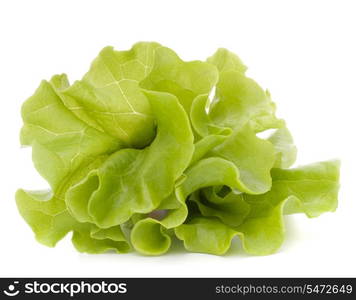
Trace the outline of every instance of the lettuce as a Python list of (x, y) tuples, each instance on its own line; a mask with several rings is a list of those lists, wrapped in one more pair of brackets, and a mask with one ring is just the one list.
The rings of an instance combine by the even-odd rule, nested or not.
[[(255, 81), (246, 76), (246, 67), (236, 55), (225, 49), (220, 49), (206, 61), (183, 61), (172, 50), (155, 43), (140, 42), (127, 51), (117, 51), (110, 47), (103, 48), (82, 79), (70, 84), (65, 74), (53, 76), (49, 81), (43, 81), (35, 92), (22, 106), (23, 125), (20, 135), (21, 144), (32, 147), (32, 156), (35, 168), (49, 182), (50, 190), (38, 191), (17, 190), (16, 201), (19, 212), (31, 228), (40, 243), (52, 247), (71, 231), (73, 244), (79, 252), (96, 253), (111, 251), (125, 253), (134, 250), (146, 255), (159, 255), (168, 251), (173, 241), (181, 240), (188, 251), (221, 255), (227, 252), (233, 238), (238, 235), (246, 252), (255, 255), (268, 255), (278, 250), (284, 239), (284, 214), (304, 213), (309, 217), (316, 217), (323, 213), (336, 211), (339, 185), (339, 162), (334, 160), (293, 168), (297, 151), (285, 121), (276, 117), (276, 107), (268, 91), (263, 90)], [(261, 138), (258, 133), (272, 129), (273, 133), (268, 138)]]

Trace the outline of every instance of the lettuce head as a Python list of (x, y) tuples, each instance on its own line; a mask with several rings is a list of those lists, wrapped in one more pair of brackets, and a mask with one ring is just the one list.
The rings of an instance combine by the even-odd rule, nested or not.
[[(268, 255), (278, 250), (284, 239), (284, 219), (286, 214), (303, 213), (310, 217), (316, 217), (325, 212), (331, 212), (336, 210), (339, 184), (339, 161), (331, 160), (293, 168), (297, 151), (285, 121), (276, 116), (276, 106), (269, 93), (245, 74), (247, 69), (238, 56), (225, 49), (220, 49), (205, 61), (183, 61), (173, 50), (151, 42), (139, 42), (128, 51), (118, 51), (111, 47), (104, 48), (94, 60), (84, 77), (70, 84), (65, 74), (53, 76), (49, 81), (43, 80), (33, 95), (24, 102), (22, 109), (23, 126), (20, 135), (21, 144), (32, 147), (33, 163), (40, 175), (48, 181), (51, 190), (33, 191), (20, 189), (15, 193), (18, 211), (31, 228), (40, 243), (52, 247), (71, 231), (73, 244), (79, 252), (98, 253), (109, 251), (124, 253), (134, 250), (146, 255), (159, 255), (168, 252), (172, 242), (182, 241), (187, 251), (222, 255), (229, 249), (232, 239), (236, 236), (241, 239), (244, 250), (253, 255)], [(269, 130), (273, 133), (267, 138), (260, 138), (258, 133)]]

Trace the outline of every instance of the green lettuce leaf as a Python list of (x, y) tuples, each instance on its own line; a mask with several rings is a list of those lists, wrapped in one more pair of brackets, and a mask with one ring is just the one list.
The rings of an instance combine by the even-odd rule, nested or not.
[(146, 255), (159, 255), (163, 254), (169, 250), (171, 243), (171, 239), (165, 230), (165, 227), (158, 221), (154, 219), (150, 218), (146, 218), (136, 223), (131, 233), (131, 241), (135, 249), (139, 252)]
[(228, 50), (223, 48), (219, 48), (212, 56), (207, 59), (207, 62), (213, 64), (217, 67), (220, 72), (227, 71), (237, 71), (242, 73), (243, 74), (246, 72), (247, 68), (243, 63), (239, 57), (235, 54)]
[(65, 178), (69, 174), (75, 170), (89, 158), (97, 156), (104, 153), (109, 153), (121, 147), (118, 141), (98, 130), (91, 127), (77, 118), (64, 106), (53, 87), (49, 82), (43, 81), (34, 94), (22, 105), (22, 116), (24, 123), (21, 132), (20, 138), (23, 145), (28, 145), (32, 146), (32, 155), (35, 166), (40, 174), (50, 183), (51, 187), (55, 190), (58, 186)]
[(73, 225), (76, 221), (71, 217), (66, 208), (64, 200), (52, 195), (52, 191), (26, 191), (21, 189), (16, 192), (16, 202), (20, 213), (32, 229), (35, 234), (36, 238), (39, 242), (51, 247), (55, 246), (58, 241), (60, 240), (72, 229)]
[(101, 253), (111, 249), (119, 253), (125, 253), (130, 251), (130, 247), (119, 226), (111, 228), (109, 232), (105, 232), (93, 224), (85, 223), (81, 223), (75, 220), (69, 213), (65, 206), (64, 201), (57, 196), (52, 196), (52, 193), (47, 191), (30, 191), (18, 190), (16, 194), (17, 205), (22, 216), (32, 229), (38, 241), (43, 244), (50, 247), (54, 247), (68, 232), (73, 231), (72, 241), (77, 250), (81, 252), (94, 253)]
[[(18, 210), (40, 243), (53, 248), (67, 233), (72, 233), (72, 243), (79, 252), (100, 253), (111, 251), (125, 253), (133, 249), (144, 255), (160, 255), (166, 253), (174, 241), (182, 240), (187, 251), (221, 255), (227, 252), (234, 237), (239, 237), (246, 252), (256, 255), (266, 255), (278, 250), (284, 239), (284, 214), (304, 213), (309, 217), (316, 217), (325, 212), (336, 210), (339, 184), (339, 161), (327, 161), (292, 169), (288, 169), (295, 163), (297, 151), (292, 136), (283, 120), (276, 117), (276, 107), (268, 90), (264, 90), (252, 79), (245, 75), (247, 68), (236, 54), (222, 48), (205, 61), (184, 61), (172, 50), (153, 42), (139, 42), (127, 51), (118, 51), (106, 46), (95, 59), (82, 79), (71, 84), (65, 74), (55, 75), (48, 81), (43, 81), (32, 96), (23, 103), (22, 112), (23, 125), (20, 135), (21, 145), (32, 147), (32, 157), (35, 168), (49, 184), (50, 190), (36, 191), (18, 190), (15, 197)], [(271, 135), (263, 139), (270, 130)]]
[(72, 242), (74, 246), (79, 252), (92, 253), (102, 253), (106, 252), (110, 250), (119, 253), (126, 253), (130, 251), (131, 247), (123, 233), (123, 232), (120, 226), (116, 226), (109, 229), (101, 229), (92, 224), (87, 224), (79, 223), (75, 228), (72, 238)]
[(141, 84), (142, 87), (146, 89), (171, 93), (177, 97), (188, 114), (189, 114), (191, 105), (195, 97), (202, 94), (209, 94), (212, 89), (218, 81), (218, 71), (216, 67), (208, 63), (200, 61), (192, 61), (186, 62), (180, 59), (176, 53), (168, 48), (162, 47), (156, 50), (155, 63), (152, 71), (149, 75)]
[[(283, 151), (283, 158), (291, 160), (293, 153), (286, 147), (291, 145), (292, 138), (286, 128), (278, 131), (279, 135), (275, 134), (268, 140), (258, 138), (251, 127), (250, 122), (240, 129), (234, 131), (228, 127), (223, 127), (215, 125), (207, 112), (208, 104), (208, 97), (206, 94), (196, 97), (191, 108), (190, 114), (192, 125), (198, 135), (204, 138), (196, 143), (196, 150), (193, 159), (194, 161), (205, 156), (219, 156), (233, 162), (238, 168), (243, 186), (242, 191), (254, 194), (264, 193), (270, 189), (271, 183), (270, 171), (276, 164), (277, 155), (279, 160), (281, 160)], [(252, 156), (251, 149), (254, 149)], [(289, 154), (290, 158), (286, 158)]]
[[(273, 253), (278, 250), (284, 239), (285, 230), (283, 218), (283, 214), (303, 212), (309, 217), (316, 217), (325, 212), (334, 212), (337, 206), (337, 197), (339, 186), (339, 161), (327, 161), (293, 169), (286, 170), (280, 169), (274, 169), (272, 173), (273, 179), (273, 184), (270, 191), (261, 195), (236, 194), (231, 197), (240, 197), (240, 202), (248, 204), (250, 209), (242, 224), (235, 226), (229, 222), (229, 218), (223, 217), (225, 202), (214, 199), (214, 193), (205, 193), (206, 199), (194, 200), (200, 201), (199, 208), (204, 216), (177, 227), (175, 231), (178, 237), (183, 240), (186, 248), (191, 251), (218, 254), (224, 253), (229, 249), (231, 240), (234, 235), (238, 235), (242, 239), (243, 247), (247, 253), (258, 255), (265, 255)], [(220, 245), (224, 245), (223, 249), (211, 247), (211, 240)], [(236, 213), (236, 218), (240, 218), (240, 211)], [(228, 211), (231, 215), (233, 210)], [(211, 218), (215, 216), (219, 218)]]
[[(91, 169), (95, 168), (105, 160), (108, 154), (121, 147), (120, 143), (110, 136), (92, 127), (75, 116), (62, 102), (55, 87), (54, 82), (61, 79), (66, 80), (65, 75), (53, 77), (50, 82), (43, 81), (33, 96), (26, 101), (22, 108), (22, 115), (24, 122), (20, 137), (22, 145), (32, 145), (32, 157), (36, 168), (39, 172), (50, 184), (52, 191), (29, 191), (19, 190), (16, 194), (16, 201), (20, 213), (33, 230), (38, 241), (52, 247), (69, 232), (75, 230), (80, 225), (68, 211), (65, 201), (65, 194), (68, 188), (85, 176)], [(93, 247), (92, 252), (98, 252)]]
[(91, 172), (85, 180), (70, 188), (67, 194), (68, 206), (80, 211), (76, 217), (84, 221), (92, 221), (100, 227), (106, 228), (124, 223), (135, 213), (148, 213), (157, 207), (161, 201), (172, 193), (176, 180), (181, 176), (185, 168), (189, 165), (193, 152), (193, 137), (190, 127), (188, 118), (175, 96), (166, 93), (146, 91), (145, 94), (149, 100), (157, 122), (157, 136), (150, 146), (142, 150), (132, 149), (122, 149), (110, 156), (100, 168)]
[(190, 117), (192, 125), (197, 134), (201, 137), (205, 137), (209, 135), (224, 135), (228, 136), (233, 132), (231, 128), (227, 127), (222, 127), (214, 124), (206, 110), (209, 109), (209, 98), (207, 94), (203, 94), (196, 97), (193, 101), (190, 111)]
[(81, 119), (90, 123), (94, 123), (106, 133), (111, 136), (117, 138), (120, 142), (126, 146), (137, 148), (141, 148), (149, 144), (154, 136), (154, 119), (147, 99), (139, 86), (140, 82), (150, 73), (153, 67), (155, 58), (155, 53), (161, 46), (156, 43), (137, 43), (128, 51), (116, 51), (111, 47), (104, 48), (93, 62), (90, 69), (80, 81), (76, 81), (73, 85), (65, 89), (61, 89), (62, 99), (68, 108), (73, 112)]
[(218, 156), (230, 161), (236, 165), (240, 174), (241, 186), (240, 191), (252, 194), (261, 194), (266, 192), (270, 189), (272, 181), (270, 172), (275, 163), (275, 150), (271, 142), (258, 138), (248, 124), (246, 126), (232, 135), (223, 143), (213, 148), (210, 155), (213, 156)]
[(219, 81), (216, 87), (216, 95), (211, 107), (210, 114), (211, 118), (215, 124), (226, 127), (230, 127), (237, 131), (249, 123), (255, 131), (262, 131), (271, 128), (277, 128), (283, 126), (283, 121), (276, 118), (274, 114), (275, 110), (275, 105), (271, 100), (269, 92), (265, 92), (257, 83), (240, 72), (231, 70), (220, 73)]
[[(166, 229), (179, 228), (188, 216), (188, 210), (185, 203), (189, 195), (202, 188), (217, 185), (229, 185), (232, 187), (240, 187), (239, 174), (237, 169), (232, 163), (221, 158), (212, 157), (200, 160), (186, 171), (183, 179), (176, 185), (174, 194), (165, 199), (159, 209), (167, 209), (167, 214), (160, 220), (154, 219), (150, 217), (144, 218), (135, 224), (134, 228), (131, 234), (131, 240), (135, 249), (140, 252), (147, 255), (157, 255), (165, 252), (169, 249), (171, 242), (171, 238), (166, 234)], [(146, 235), (147, 231), (150, 231), (151, 235)], [(162, 243), (155, 243), (158, 239)], [(154, 245), (158, 246), (155, 249)]]
[(241, 224), (248, 215), (250, 211), (250, 206), (244, 199), (241, 195), (234, 192), (230, 192), (224, 196), (220, 196), (215, 190), (214, 188), (207, 188), (202, 190), (201, 190), (199, 194), (191, 199), (196, 202), (200, 211), (203, 216), (216, 217), (226, 224), (232, 226), (237, 226)]
[(188, 223), (175, 228), (175, 232), (178, 238), (184, 241), (184, 245), (187, 250), (194, 252), (202, 252), (212, 254), (221, 255), (226, 253), (230, 246), (232, 239), (236, 233), (235, 231), (222, 223), (218, 220), (213, 218), (194, 218)]
[(287, 127), (281, 127), (274, 132), (268, 139), (274, 146), (276, 154), (276, 158), (274, 166), (276, 168), (287, 168), (293, 165), (296, 160), (297, 154), (297, 149), (294, 144), (292, 136)]

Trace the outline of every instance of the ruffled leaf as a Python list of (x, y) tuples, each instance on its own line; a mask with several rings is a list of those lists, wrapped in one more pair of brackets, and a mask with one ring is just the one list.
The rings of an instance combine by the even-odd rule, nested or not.
[(156, 220), (151, 218), (147, 218), (140, 221), (136, 223), (131, 233), (131, 241), (135, 249), (141, 253), (147, 255), (160, 255), (166, 252), (169, 248), (171, 244), (171, 240), (168, 234), (164, 232), (164, 227)]
[[(205, 222), (200, 221), (196, 226), (194, 222), (189, 222), (180, 226), (175, 229), (177, 236), (184, 241), (186, 246), (189, 251), (219, 254), (224, 253), (227, 249), (233, 236), (237, 235), (242, 239), (243, 247), (247, 253), (258, 255), (265, 255), (273, 253), (278, 250), (284, 239), (285, 232), (283, 214), (303, 212), (309, 217), (315, 217), (325, 212), (331, 212), (336, 209), (339, 184), (339, 161), (326, 161), (288, 170), (280, 169), (274, 169), (272, 173), (273, 179), (273, 184), (270, 191), (261, 195), (252, 195), (244, 194), (234, 195), (250, 205), (250, 210), (243, 223), (238, 226), (229, 226), (216, 219), (211, 226), (211, 218), (203, 218)], [(225, 246), (221, 252), (217, 251), (211, 252), (211, 239), (215, 239), (220, 243), (224, 243)], [(199, 207), (206, 215), (206, 208), (202, 202)], [(210, 194), (207, 201), (218, 203), (212, 198), (214, 194)], [(216, 232), (214, 227), (219, 228)]]
[(234, 163), (238, 168), (240, 175), (241, 186), (240, 191), (252, 194), (259, 194), (267, 192), (270, 189), (272, 181), (270, 172), (275, 163), (275, 150), (273, 146), (269, 141), (258, 138), (249, 126), (245, 126), (244, 128), (230, 136), (225, 142), (215, 147), (211, 152), (211, 156), (218, 156)]
[(92, 224), (84, 223), (86, 224), (81, 223), (76, 225), (72, 238), (72, 242), (74, 246), (79, 252), (92, 253), (103, 253), (109, 251), (113, 251), (117, 253), (125, 253), (130, 252), (131, 248), (124, 235), (119, 225), (108, 229), (101, 229)]
[(81, 119), (90, 123), (94, 123), (105, 132), (111, 136), (116, 138), (124, 145), (136, 148), (140, 148), (149, 144), (154, 136), (154, 121), (148, 100), (142, 92), (139, 84), (150, 72), (154, 64), (155, 54), (160, 45), (156, 43), (137, 43), (129, 51), (116, 51), (111, 47), (104, 48), (93, 62), (90, 69), (80, 81), (76, 81), (72, 86), (61, 90), (62, 99), (66, 105), (72, 111)]
[(220, 221), (230, 226), (239, 226), (244, 220), (248, 215), (250, 211), (250, 206), (244, 199), (241, 194), (237, 194), (233, 192), (230, 192), (226, 195), (222, 197), (215, 192), (213, 188), (208, 188), (203, 190), (195, 197), (190, 198), (196, 202), (202, 215), (210, 217), (216, 217), (220, 219)]
[(246, 72), (247, 68), (243, 63), (239, 57), (235, 54), (226, 49), (222, 48), (219, 48), (215, 53), (215, 54), (208, 58), (207, 61), (208, 62), (212, 64), (217, 65), (216, 66), (220, 72), (227, 71), (235, 71), (239, 72), (244, 73)]
[(91, 127), (79, 119), (69, 110), (64, 106), (51, 84), (44, 80), (33, 95), (22, 105), (22, 116), (24, 123), (21, 132), (21, 144), (32, 146), (32, 155), (35, 166), (40, 174), (50, 183), (51, 187), (55, 190), (67, 176), (82, 164), (85, 163), (88, 158), (97, 156), (103, 153), (111, 152), (120, 147), (118, 141), (107, 135)]
[(16, 194), (16, 202), (20, 213), (32, 229), (35, 234), (36, 239), (41, 243), (50, 247), (54, 247), (58, 241), (62, 239), (72, 228), (75, 221), (68, 212), (62, 199), (52, 195), (52, 192), (46, 191), (27, 191), (19, 189)]
[(146, 79), (141, 84), (142, 87), (146, 89), (171, 93), (177, 97), (187, 113), (189, 113), (192, 102), (195, 97), (202, 94), (209, 94), (212, 89), (218, 80), (218, 71), (214, 65), (200, 61), (192, 61), (186, 62), (180, 59), (176, 53), (168, 48), (162, 47), (157, 49), (155, 59), (155, 63), (152, 71)]
[[(157, 123), (157, 136), (150, 146), (142, 150), (130, 149), (124, 149), (117, 152), (107, 159), (101, 167), (89, 174), (86, 180), (68, 190), (67, 197), (69, 206), (76, 206), (80, 202), (82, 208), (81, 213), (86, 214), (100, 227), (106, 228), (126, 222), (134, 213), (148, 213), (157, 207), (163, 199), (167, 197), (173, 190), (175, 182), (183, 172), (190, 162), (193, 152), (193, 137), (187, 116), (175, 96), (164, 93), (145, 91), (146, 95), (150, 101)], [(84, 192), (87, 198), (82, 197)], [(97, 182), (97, 186), (91, 182)]]
[(192, 125), (194, 129), (201, 137), (205, 137), (209, 135), (220, 135), (227, 136), (232, 133), (232, 129), (228, 127), (223, 127), (215, 125), (211, 119), (207, 111), (209, 100), (208, 95), (198, 95), (194, 100), (191, 107), (190, 113), (190, 117)]
[(276, 160), (274, 166), (276, 168), (287, 168), (293, 165), (296, 160), (297, 153), (297, 149), (295, 145), (291, 134), (285, 126), (276, 130), (268, 139), (274, 146), (276, 154)]
[(283, 121), (276, 118), (274, 114), (275, 106), (273, 102), (271, 101), (269, 93), (264, 91), (255, 81), (236, 71), (226, 71), (221, 73), (216, 89), (216, 95), (211, 108), (210, 115), (214, 123), (220, 126), (229, 127), (237, 131), (238, 131), (248, 123), (249, 123), (255, 131), (262, 131), (271, 128), (277, 128), (283, 125)]
[(68, 232), (73, 231), (72, 242), (79, 252), (96, 253), (101, 253), (110, 250), (114, 250), (119, 253), (124, 253), (129, 251), (130, 247), (120, 228), (110, 228), (107, 232), (101, 229), (92, 224), (84, 223), (80, 223), (71, 216), (65, 206), (64, 201), (57, 196), (53, 196), (51, 192), (45, 191), (30, 191), (18, 190), (16, 194), (16, 200), (18, 208), (22, 216), (32, 229), (35, 234), (36, 239), (41, 243), (50, 247), (54, 247)]
[[(275, 164), (276, 154), (281, 159), (281, 151), (287, 152), (283, 157), (291, 153), (287, 147), (289, 140), (285, 140), (282, 146), (282, 137), (272, 136), (271, 138), (279, 148), (275, 149), (270, 141), (258, 138), (248, 123), (243, 127), (233, 132), (231, 128), (227, 127), (221, 127), (214, 124), (206, 110), (208, 99), (207, 95), (201, 95), (195, 99), (191, 108), (190, 116), (193, 127), (198, 134), (204, 138), (196, 143), (196, 150), (193, 159), (195, 161), (205, 156), (220, 156), (236, 164), (239, 170), (243, 187), (242, 191), (255, 194), (263, 193), (269, 190), (271, 183), (270, 171)], [(283, 137), (291, 138), (285, 130), (280, 136), (284, 133)]]
[(213, 218), (194, 218), (188, 223), (175, 228), (175, 233), (178, 238), (184, 241), (184, 245), (187, 250), (194, 252), (200, 252), (213, 254), (220, 255), (224, 254), (230, 248), (231, 241), (235, 234), (236, 234), (234, 230), (225, 225), (218, 220)]

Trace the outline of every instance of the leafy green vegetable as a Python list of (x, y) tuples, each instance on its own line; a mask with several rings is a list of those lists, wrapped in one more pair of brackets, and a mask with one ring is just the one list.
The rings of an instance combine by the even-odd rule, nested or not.
[[(32, 157), (36, 170), (49, 182), (50, 190), (28, 191), (21, 189), (16, 192), (16, 202), (20, 213), (32, 229), (39, 243), (52, 247), (71, 231), (73, 244), (79, 252), (98, 253), (109, 251), (125, 253), (133, 249), (145, 255), (159, 255), (168, 251), (173, 241), (182, 240), (187, 251), (221, 255), (228, 251), (233, 237), (239, 237), (246, 252), (256, 255), (265, 255), (277, 251), (284, 239), (284, 215), (303, 212), (309, 217), (316, 217), (323, 213), (336, 210), (339, 185), (339, 161), (327, 161), (290, 169), (296, 159), (296, 148), (285, 122), (275, 115), (276, 107), (269, 93), (245, 75), (247, 68), (236, 55), (225, 49), (220, 49), (205, 61), (184, 61), (173, 51), (156, 43), (140, 42), (127, 51), (117, 51), (110, 47), (104, 48), (81, 80), (70, 84), (65, 74), (53, 76), (50, 81), (43, 81), (33, 95), (22, 105), (23, 126), (20, 135), (21, 145), (32, 146)], [(261, 138), (259, 133), (270, 129), (275, 130), (268, 138)], [(212, 101), (209, 96), (215, 91)]]

